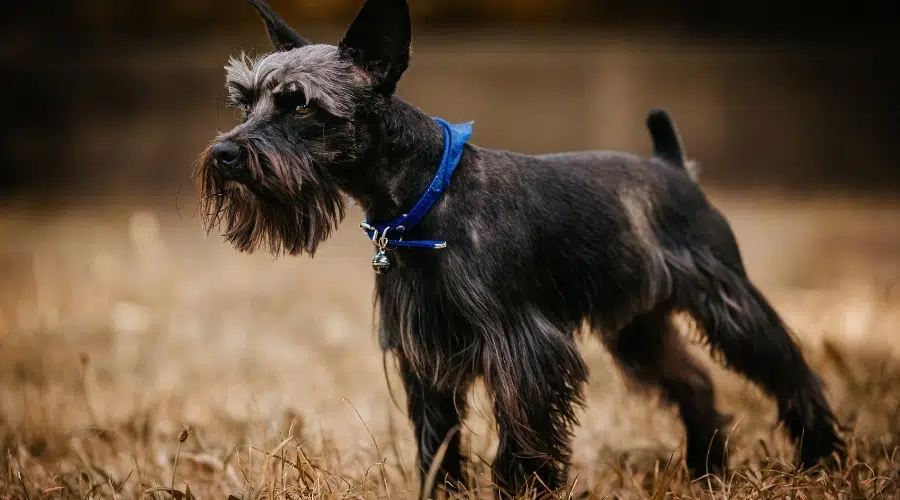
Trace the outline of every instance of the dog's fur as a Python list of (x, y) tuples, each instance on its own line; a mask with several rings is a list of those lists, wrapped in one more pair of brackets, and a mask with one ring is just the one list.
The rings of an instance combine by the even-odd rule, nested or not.
[[(672, 322), (674, 313), (688, 312), (718, 357), (777, 399), (779, 418), (798, 445), (800, 462), (810, 466), (827, 457), (843, 457), (843, 445), (819, 378), (809, 367), (782, 319), (748, 278), (733, 234), (724, 216), (709, 203), (686, 164), (677, 131), (665, 111), (653, 111), (646, 120), (655, 150), (650, 158), (617, 152), (579, 152), (532, 156), (467, 145), (449, 187), (432, 211), (405, 237), (447, 240), (447, 249), (395, 249), (395, 270), (377, 277), (375, 293), (382, 347), (398, 358), (418, 447), (418, 463), (424, 475), (443, 441), (449, 443), (439, 468), (443, 485), (454, 486), (464, 479), (458, 426), (466, 414), (466, 393), (475, 378), (482, 377), (493, 396), (500, 443), (493, 466), (495, 483), (516, 493), (529, 486), (556, 489), (566, 484), (571, 435), (588, 370), (575, 344), (574, 333), (584, 325), (598, 333), (621, 367), (638, 380), (657, 386), (678, 408), (687, 432), (686, 463), (696, 473), (721, 470), (725, 462), (724, 418), (715, 408), (711, 377), (687, 350)], [(240, 250), (312, 255), (343, 218), (345, 193), (359, 202), (369, 221), (386, 222), (410, 207), (427, 187), (441, 159), (443, 137), (438, 125), (427, 115), (395, 95), (396, 85), (409, 63), (410, 23), (406, 0), (368, 0), (338, 46), (312, 44), (301, 37), (261, 0), (250, 0), (263, 17), (276, 52), (260, 58), (232, 58), (226, 69), (230, 103), (244, 111), (243, 120), (200, 157), (198, 173), (206, 228), (224, 227), (224, 238)], [(239, 152), (229, 166), (222, 147)]]

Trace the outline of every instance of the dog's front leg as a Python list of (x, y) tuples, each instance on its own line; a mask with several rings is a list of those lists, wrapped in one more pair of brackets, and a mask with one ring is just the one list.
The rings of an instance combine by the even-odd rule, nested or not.
[[(467, 387), (459, 387), (454, 390), (439, 389), (415, 373), (403, 355), (399, 354), (400, 370), (407, 396), (407, 407), (408, 415), (413, 424), (417, 446), (417, 462), (419, 473), (422, 498), (431, 498), (436, 487), (450, 491), (466, 486), (462, 468), (464, 459), (460, 445), (460, 423), (465, 417)], [(446, 447), (434, 478), (428, 478), (428, 474), (437, 458), (438, 452), (446, 441)]]
[(541, 495), (557, 491), (566, 486), (568, 468), (570, 464), (572, 427), (576, 424), (575, 410), (582, 402), (582, 389), (587, 376), (587, 369), (571, 336), (552, 325), (538, 311), (530, 311), (520, 324), (521, 330), (497, 336), (488, 356), (490, 360), (486, 367), (486, 380), (493, 394), (499, 439), (499, 444), (493, 466), (493, 479), (502, 492), (518, 497), (537, 490)]

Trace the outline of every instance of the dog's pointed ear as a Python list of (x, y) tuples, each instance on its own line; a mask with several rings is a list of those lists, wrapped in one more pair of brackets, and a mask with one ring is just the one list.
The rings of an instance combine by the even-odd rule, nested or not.
[(410, 57), (411, 27), (409, 8), (406, 0), (367, 0), (349, 28), (339, 46), (342, 55), (350, 59), (359, 67), (365, 70), (373, 77), (376, 90), (386, 94), (393, 93), (402, 75), (408, 66)]
[(258, 12), (263, 19), (268, 35), (276, 51), (287, 51), (310, 44), (311, 43), (302, 37), (263, 0), (247, 0)]

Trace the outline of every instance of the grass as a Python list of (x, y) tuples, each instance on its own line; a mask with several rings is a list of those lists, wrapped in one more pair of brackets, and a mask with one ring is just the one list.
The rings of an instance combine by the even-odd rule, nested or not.
[[(355, 230), (356, 211), (316, 258), (281, 259), (237, 254), (215, 238), (203, 239), (195, 217), (177, 218), (171, 206), (106, 203), (36, 211), (27, 206), (8, 206), (0, 217), (0, 464), (0, 498), (412, 498), (418, 488), (413, 437), (403, 410), (393, 403), (390, 389), (401, 403), (404, 395), (390, 364), (386, 381), (372, 328), (370, 247)], [(900, 207), (830, 199), (792, 202), (721, 195), (715, 198), (735, 225), (752, 276), (798, 332), (810, 361), (823, 376), (849, 438), (850, 460), (844, 470), (799, 472), (791, 465), (793, 450), (775, 424), (775, 405), (744, 380), (713, 365), (720, 407), (736, 416), (729, 439), (732, 466), (726, 478), (687, 479), (680, 458), (683, 432), (672, 409), (660, 406), (654, 394), (630, 389), (595, 340), (581, 342), (592, 369), (587, 401), (575, 439), (570, 495), (594, 498), (853, 498), (900, 498), (900, 352), (895, 341), (900, 320), (900, 231)], [(468, 497), (490, 495), (489, 465), (495, 440), (482, 387), (471, 395), (475, 414), (462, 430), (473, 464)]]

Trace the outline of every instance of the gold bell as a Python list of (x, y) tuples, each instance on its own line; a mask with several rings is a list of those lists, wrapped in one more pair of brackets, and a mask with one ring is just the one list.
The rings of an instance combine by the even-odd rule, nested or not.
[(372, 267), (376, 274), (384, 274), (388, 272), (391, 268), (392, 264), (390, 259), (383, 249), (380, 249), (374, 257), (372, 261)]

